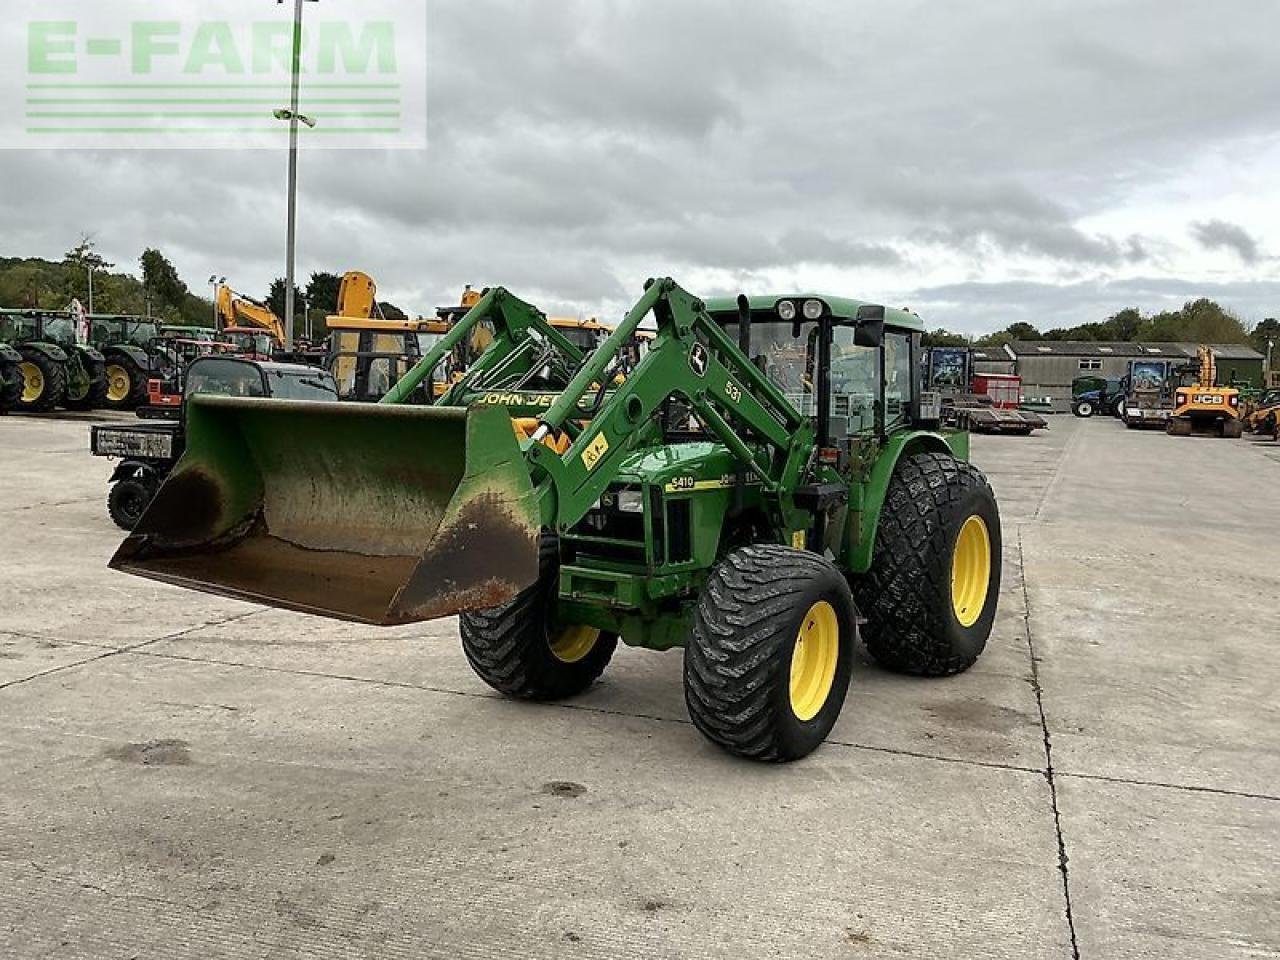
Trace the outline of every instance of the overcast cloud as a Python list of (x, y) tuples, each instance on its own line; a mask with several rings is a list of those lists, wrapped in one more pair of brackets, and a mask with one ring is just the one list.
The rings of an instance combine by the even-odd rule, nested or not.
[[(1280, 61), (1274, 51), (1280, 16), (1276, 0), (1171, 3), (1166, 0), (876, 0), (434, 0), (428, 50), (430, 146), (426, 152), (306, 152), (302, 159), (299, 271), (367, 269), (387, 298), (418, 312), (455, 299), (464, 284), (502, 284), (553, 311), (614, 316), (639, 294), (646, 276), (669, 273), (700, 293), (815, 288), (917, 308), (929, 323), (977, 333), (1024, 319), (1043, 327), (1092, 321), (1128, 304), (1157, 310), (1199, 295), (1215, 296), (1253, 322), (1280, 309)], [(164, 248), (193, 286), (213, 272), (256, 294), (283, 271), (284, 155), (270, 152), (0, 152), (2, 254), (56, 257), (89, 230), (109, 259), (128, 265), (147, 244)]]

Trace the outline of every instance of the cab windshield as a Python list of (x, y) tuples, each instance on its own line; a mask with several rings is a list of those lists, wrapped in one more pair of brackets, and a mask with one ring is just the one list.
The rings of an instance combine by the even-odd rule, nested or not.
[(202, 359), (192, 364), (188, 373), (185, 393), (188, 397), (200, 394), (237, 397), (267, 397), (262, 370), (253, 364), (227, 359)]
[(337, 401), (337, 387), (332, 377), (324, 371), (318, 369), (310, 371), (294, 371), (268, 370), (267, 377), (271, 396), (282, 399), (313, 401)]
[[(813, 322), (800, 323), (799, 336), (793, 336), (793, 322), (775, 321), (753, 321), (751, 325), (751, 359), (785, 395), (803, 416), (817, 416), (817, 386), (814, 372), (817, 368), (819, 325)], [(875, 348), (855, 345), (853, 326), (836, 325), (832, 331), (831, 360), (831, 416), (842, 420), (847, 416), (849, 434), (872, 430), (875, 426), (875, 405), (879, 395), (879, 351)], [(725, 332), (736, 342), (738, 337), (738, 323), (730, 322), (724, 325)]]
[(45, 319), (43, 335), (46, 339), (57, 342), (71, 342), (75, 340), (75, 334), (73, 322), (69, 316), (53, 315)]
[(555, 329), (585, 354), (593, 353), (607, 336), (608, 332), (599, 328), (566, 326), (556, 325)]

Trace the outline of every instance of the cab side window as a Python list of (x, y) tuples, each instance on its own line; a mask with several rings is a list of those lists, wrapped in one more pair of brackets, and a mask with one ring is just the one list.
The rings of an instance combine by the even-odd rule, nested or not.
[(887, 431), (908, 419), (913, 398), (913, 385), (910, 335), (886, 331), (884, 340), (885, 362), (885, 426)]

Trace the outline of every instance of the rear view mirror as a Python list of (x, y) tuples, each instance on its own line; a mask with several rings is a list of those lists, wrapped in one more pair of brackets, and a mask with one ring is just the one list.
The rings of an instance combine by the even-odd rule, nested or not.
[(883, 344), (886, 312), (884, 306), (865, 304), (858, 308), (854, 336), (855, 345), (862, 347), (878, 348)]

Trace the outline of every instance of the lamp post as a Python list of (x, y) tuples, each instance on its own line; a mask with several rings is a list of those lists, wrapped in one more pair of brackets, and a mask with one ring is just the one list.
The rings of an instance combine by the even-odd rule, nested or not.
[[(302, 36), (302, 15), (304, 2), (318, 2), (318, 0), (295, 0), (292, 43), (290, 107), (286, 110), (276, 110), (273, 114), (278, 120), (287, 120), (290, 124), (288, 196), (287, 254), (285, 304), (285, 350), (293, 348), (296, 227), (296, 208), (298, 145), (298, 122), (304, 123), (310, 128), (315, 128), (315, 121), (299, 113)], [(277, 0), (278, 6), (285, 0)]]
[(225, 277), (220, 278), (216, 275), (211, 275), (208, 281), (212, 289), (212, 311), (213, 327), (215, 331), (219, 331), (220, 325), (217, 301), (218, 297), (218, 288), (227, 282)]

